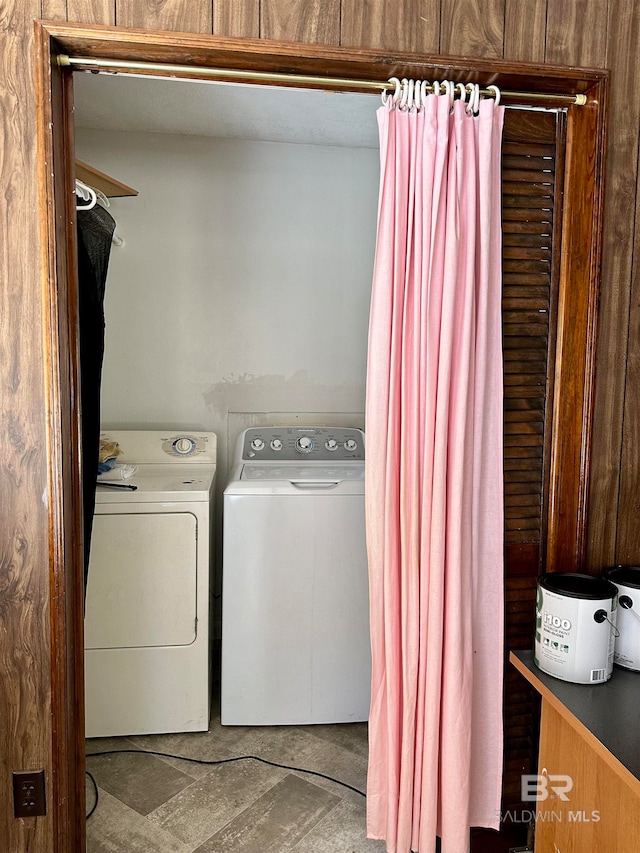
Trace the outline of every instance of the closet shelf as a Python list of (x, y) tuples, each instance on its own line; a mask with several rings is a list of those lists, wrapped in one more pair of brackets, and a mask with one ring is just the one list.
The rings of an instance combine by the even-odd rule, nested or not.
[(86, 184), (102, 192), (105, 196), (111, 197), (138, 196), (138, 191), (115, 179), (85, 162), (76, 159), (76, 178)]

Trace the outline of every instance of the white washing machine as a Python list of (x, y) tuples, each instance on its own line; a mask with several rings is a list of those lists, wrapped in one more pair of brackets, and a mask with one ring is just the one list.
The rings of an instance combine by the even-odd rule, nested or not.
[(117, 462), (134, 463), (138, 469), (131, 478), (115, 484), (98, 484), (86, 597), (85, 632), (86, 737), (207, 730), (209, 724), (211, 685), (210, 591), (212, 536), (212, 505), (216, 468), (216, 436), (212, 433), (174, 433), (166, 431), (110, 431), (102, 435), (118, 442), (124, 453)]
[(254, 725), (328, 723), (363, 721), (369, 716), (371, 666), (369, 627), (368, 573), (365, 538), (364, 481), (364, 434), (358, 429), (272, 427), (245, 429), (237, 443), (235, 463), (224, 495), (223, 546), (221, 721), (226, 725)]

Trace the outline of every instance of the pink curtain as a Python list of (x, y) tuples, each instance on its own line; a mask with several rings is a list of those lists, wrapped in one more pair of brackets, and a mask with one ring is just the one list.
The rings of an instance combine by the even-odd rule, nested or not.
[(502, 770), (503, 566), (503, 430), (501, 309), (501, 191), (500, 158), (503, 111), (492, 99), (482, 100), (476, 117), (445, 95), (429, 95), (419, 111), (394, 108), (391, 98), (378, 112), (382, 168), (370, 327), (366, 416), (367, 445), (366, 492), (373, 663), (367, 812), (368, 837), (386, 839), (388, 853), (432, 853), (440, 835), (443, 853), (468, 852), (470, 826), (498, 828)]

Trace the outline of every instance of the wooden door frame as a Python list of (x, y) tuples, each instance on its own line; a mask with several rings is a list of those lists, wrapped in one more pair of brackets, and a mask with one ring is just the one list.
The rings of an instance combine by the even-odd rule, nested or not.
[(462, 79), (519, 91), (587, 94), (587, 106), (568, 107), (561, 260), (550, 482), (547, 525), (546, 562), (550, 569), (580, 569), (585, 563), (586, 527), (603, 202), (603, 183), (608, 77), (604, 71), (410, 54), (389, 55), (367, 50), (93, 26), (36, 22), (36, 95), (38, 128), (41, 265), (47, 323), (44, 331), (48, 427), (50, 584), (51, 594), (52, 772), (50, 801), (54, 822), (54, 852), (63, 853), (85, 850), (83, 623), (82, 580), (83, 576), (78, 399), (78, 307), (73, 180), (72, 72), (57, 65), (56, 55), (145, 61), (383, 81), (393, 76), (421, 79)]

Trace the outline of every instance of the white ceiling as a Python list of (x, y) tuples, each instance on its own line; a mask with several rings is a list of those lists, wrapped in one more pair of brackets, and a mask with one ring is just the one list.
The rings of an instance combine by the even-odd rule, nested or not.
[(362, 148), (378, 148), (376, 111), (380, 104), (379, 95), (321, 91), (250, 85), (109, 74), (74, 73), (75, 125), (83, 128), (179, 134)]

